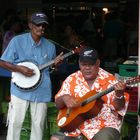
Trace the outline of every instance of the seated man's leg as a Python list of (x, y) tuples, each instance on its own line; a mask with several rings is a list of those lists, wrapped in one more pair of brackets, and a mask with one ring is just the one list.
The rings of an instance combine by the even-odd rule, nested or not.
[(93, 137), (93, 140), (119, 140), (120, 139), (120, 135), (119, 131), (114, 128), (108, 127), (106, 127), (102, 129)]
[(65, 136), (64, 133), (60, 132), (58, 132), (52, 135), (50, 140), (85, 140), (81, 135), (76, 137), (73, 137)]
[(60, 132), (57, 132), (52, 135), (50, 140), (64, 140), (65, 136), (64, 133)]

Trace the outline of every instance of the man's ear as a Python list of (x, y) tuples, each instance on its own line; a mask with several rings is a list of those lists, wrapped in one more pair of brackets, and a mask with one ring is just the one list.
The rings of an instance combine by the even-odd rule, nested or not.
[(96, 64), (98, 66), (100, 66), (100, 61), (101, 60), (97, 59)]
[(29, 29), (32, 29), (32, 23), (28, 23)]

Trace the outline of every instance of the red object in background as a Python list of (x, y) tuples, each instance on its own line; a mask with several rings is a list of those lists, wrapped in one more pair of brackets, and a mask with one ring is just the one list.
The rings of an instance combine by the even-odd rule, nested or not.
[(131, 88), (127, 88), (126, 91), (127, 92), (128, 92), (130, 96), (129, 100), (129, 104), (128, 107), (127, 112), (134, 112), (134, 113), (138, 112), (138, 87), (129, 87)]
[(6, 96), (6, 101), (8, 101), (8, 103), (11, 99), (11, 97), (10, 96)]

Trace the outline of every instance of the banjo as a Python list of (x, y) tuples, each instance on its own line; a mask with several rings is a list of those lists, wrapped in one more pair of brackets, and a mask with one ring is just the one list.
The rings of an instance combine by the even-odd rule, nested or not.
[[(31, 69), (33, 69), (35, 74), (31, 77), (28, 77), (22, 74), (23, 73), (16, 72), (12, 72), (12, 81), (16, 86), (17, 87), (22, 90), (25, 91), (30, 91), (36, 89), (40, 84), (42, 80), (42, 71), (46, 68), (48, 68), (54, 64), (54, 60), (51, 60), (51, 61), (45, 64), (39, 66), (38, 67), (35, 63), (26, 61), (25, 62), (21, 62), (16, 65), (18, 65), (25, 66)], [(63, 55), (64, 59), (76, 53), (79, 53), (80, 51), (83, 47), (83, 45), (80, 45), (80, 47), (77, 47), (73, 50), (72, 50), (69, 52)]]

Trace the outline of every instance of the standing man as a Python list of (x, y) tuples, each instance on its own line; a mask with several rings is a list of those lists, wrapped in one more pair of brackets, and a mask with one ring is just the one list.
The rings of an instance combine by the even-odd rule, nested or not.
[[(79, 60), (79, 64), (80, 70), (79, 70), (67, 77), (58, 93), (56, 94), (55, 101), (58, 109), (63, 110), (68, 110), (65, 117), (64, 112), (59, 113), (58, 118), (58, 124), (60, 127), (67, 121), (67, 117), (72, 113), (72, 117), (74, 121), (67, 129), (59, 132), (55, 134), (51, 137), (51, 140), (87, 140), (85, 139), (92, 140), (120, 140), (120, 131), (123, 120), (123, 116), (126, 114), (129, 98), (128, 93), (124, 92), (125, 88), (125, 83), (117, 81), (115, 77), (110, 73), (100, 68), (100, 62), (97, 51), (95, 49), (86, 47), (80, 54)], [(90, 108), (86, 112), (86, 109), (80, 109), (84, 112), (77, 111), (72, 108), (78, 107), (80, 108), (78, 100), (82, 98), (86, 100), (85, 96), (86, 97), (90, 97), (99, 93), (98, 96), (102, 93), (107, 89), (111, 87), (114, 87), (114, 90), (103, 96), (99, 96), (97, 99), (95, 104)], [(80, 120), (84, 119), (83, 122), (78, 125), (76, 120), (74, 120), (73, 115), (77, 113), (77, 119), (80, 114), (83, 118), (79, 118)], [(68, 125), (70, 123), (71, 117), (68, 121)], [(64, 115), (60, 119), (61, 114)], [(86, 96), (90, 94), (88, 93), (92, 94), (90, 96)], [(69, 133), (68, 129), (71, 129)], [(70, 128), (74, 128), (73, 130)], [(71, 112), (74, 111), (76, 112)]]
[[(26, 76), (31, 77), (35, 74), (33, 69), (28, 68), (28, 67), (17, 65), (19, 63), (24, 61), (28, 61), (36, 64), (39, 66), (43, 64), (47, 63), (53, 59), (54, 59), (54, 65), (55, 65), (62, 61), (63, 57), (63, 53), (56, 57), (56, 53), (55, 46), (49, 41), (45, 38), (44, 39), (43, 35), (48, 24), (47, 17), (44, 13), (40, 12), (32, 14), (29, 20), (29, 26), (30, 32), (26, 33), (16, 36), (11, 40), (6, 49), (1, 57), (1, 63), (0, 61), (1, 66), (13, 72), (18, 72)], [(8, 119), (8, 125), (7, 140), (20, 140), (20, 134), (22, 126), (25, 116), (27, 110), (30, 104), (31, 118), (31, 133), (30, 140), (42, 140), (43, 134), (44, 123), (46, 118), (47, 110), (47, 104), (51, 99), (51, 83), (49, 71), (49, 68), (47, 68), (42, 71), (42, 79), (41, 83), (37, 88), (28, 91), (19, 89), (11, 80), (11, 100), (9, 104)]]

